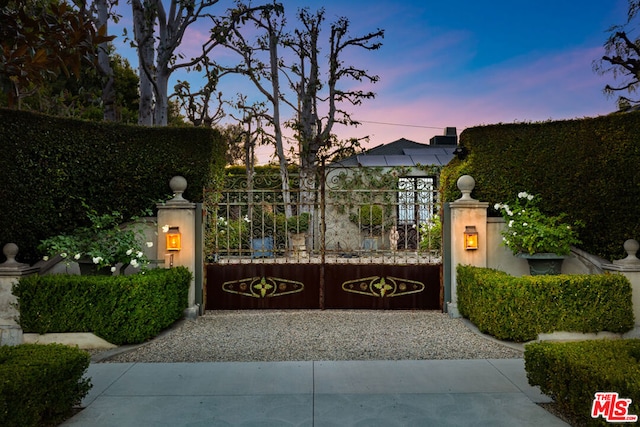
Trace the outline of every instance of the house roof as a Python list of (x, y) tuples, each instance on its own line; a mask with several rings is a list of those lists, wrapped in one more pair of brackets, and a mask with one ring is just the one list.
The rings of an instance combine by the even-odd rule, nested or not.
[(334, 163), (337, 166), (346, 166), (381, 167), (429, 165), (445, 165), (455, 156), (454, 151), (457, 145), (426, 145), (402, 138), (391, 143), (380, 145), (368, 150), (364, 153), (355, 155)]

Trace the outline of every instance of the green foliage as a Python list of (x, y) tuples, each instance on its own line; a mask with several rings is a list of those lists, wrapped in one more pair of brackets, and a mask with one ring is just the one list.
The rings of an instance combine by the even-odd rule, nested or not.
[(629, 414), (640, 415), (640, 340), (594, 340), (590, 341), (559, 343), (544, 342), (528, 344), (525, 348), (525, 368), (530, 385), (539, 386), (542, 392), (552, 397), (565, 413), (570, 413), (584, 425), (608, 425), (603, 418), (594, 419), (590, 417), (595, 392), (617, 392), (621, 398), (631, 399), (632, 403), (629, 407)]
[(608, 274), (600, 275), (562, 275), (514, 277), (500, 271), (489, 269), (458, 265), (457, 270), (457, 286), (458, 308), (461, 314), (475, 324), (480, 331), (491, 334), (497, 338), (521, 342), (536, 339), (538, 334), (559, 331), (592, 332), (606, 331), (621, 333), (630, 330), (634, 324), (633, 306), (631, 298), (631, 285), (625, 276)]
[(526, 191), (541, 196), (540, 209), (551, 217), (566, 212), (568, 222), (583, 221), (587, 232), (581, 235), (581, 249), (607, 259), (619, 259), (625, 255), (622, 245), (627, 239), (640, 236), (640, 206), (637, 202), (640, 198), (640, 144), (640, 113), (636, 112), (585, 119), (539, 123), (500, 124), (466, 129), (460, 136), (461, 142), (469, 153), (465, 161), (454, 159), (444, 168), (441, 178), (442, 193), (445, 201), (454, 201), (459, 195), (455, 182), (463, 174), (472, 175), (477, 183), (472, 197), (493, 204), (507, 200), (519, 192)]
[(73, 407), (81, 402), (92, 386), (90, 380), (83, 377), (89, 367), (90, 359), (89, 354), (79, 349), (57, 344), (45, 345), (26, 344), (18, 346), (0, 346), (0, 425), (7, 427), (33, 427), (57, 425), (72, 414)]
[(120, 224), (123, 215), (116, 211), (101, 215), (83, 203), (87, 210), (86, 214), (91, 222), (90, 226), (78, 228), (71, 233), (55, 236), (42, 241), (38, 248), (49, 258), (60, 254), (67, 262), (73, 257), (76, 261), (86, 257), (100, 268), (105, 267), (111, 267), (114, 272), (116, 264), (120, 263), (126, 266), (130, 264), (134, 267), (145, 267), (149, 261), (143, 253), (143, 243), (151, 246), (152, 242), (144, 242), (144, 234), (142, 230), (133, 226), (124, 227)]
[(216, 222), (213, 235), (215, 248), (207, 253), (222, 253), (232, 255), (241, 255), (243, 251), (249, 248), (249, 223), (248, 218), (230, 219), (226, 219), (223, 217), (219, 217)]
[(131, 217), (154, 207), (157, 201), (166, 199), (170, 194), (168, 183), (174, 175), (182, 175), (189, 181), (184, 197), (193, 202), (202, 202), (204, 188), (210, 186), (224, 167), (224, 149), (215, 130), (199, 128), (154, 128), (107, 123), (97, 123), (58, 118), (30, 113), (0, 109), (0, 139), (3, 148), (0, 154), (0, 174), (5, 190), (0, 201), (0, 209), (8, 214), (0, 216), (0, 227), (3, 231), (1, 245), (14, 241), (20, 248), (19, 258), (23, 262), (35, 262), (42, 256), (35, 250), (40, 241), (52, 236), (69, 233), (78, 227), (90, 225), (81, 202), (85, 200), (100, 215), (118, 210), (124, 217)]
[(496, 204), (495, 209), (501, 211), (507, 225), (503, 232), (503, 244), (509, 248), (515, 254), (523, 253), (527, 254), (546, 253), (551, 253), (559, 255), (569, 255), (572, 246), (581, 243), (578, 239), (576, 230), (583, 223), (577, 222), (571, 226), (563, 221), (567, 215), (548, 216), (541, 212), (537, 205), (539, 198), (524, 192), (520, 192), (517, 199), (509, 204)]
[(429, 250), (434, 251), (440, 251), (442, 248), (442, 224), (439, 216), (435, 215), (431, 219), (420, 224), (419, 232), (420, 238), (420, 242), (419, 244), (420, 250), (425, 251)]
[(43, 333), (60, 332), (92, 332), (110, 342), (117, 345), (139, 343), (155, 336), (162, 330), (183, 316), (183, 311), (187, 306), (191, 274), (184, 266), (179, 268), (150, 270), (140, 274), (125, 276), (84, 276), (64, 275), (30, 276), (21, 278), (13, 288), (13, 294), (17, 296), (20, 315), (20, 324), (25, 332)]
[(305, 212), (298, 215), (291, 216), (287, 221), (287, 231), (291, 233), (305, 233), (309, 229), (311, 217), (310, 213)]

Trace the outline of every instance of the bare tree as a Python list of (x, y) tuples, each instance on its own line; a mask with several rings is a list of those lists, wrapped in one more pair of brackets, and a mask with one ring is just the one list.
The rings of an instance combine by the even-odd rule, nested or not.
[[(615, 25), (608, 30), (611, 34), (604, 45), (605, 54), (600, 60), (594, 61), (593, 66), (595, 71), (600, 74), (612, 73), (614, 79), (621, 79), (621, 84), (614, 86), (607, 84), (604, 89), (605, 94), (611, 95), (617, 92), (635, 93), (640, 83), (640, 37), (631, 33), (636, 30), (634, 21), (640, 10), (640, 0), (629, 0), (627, 22), (623, 25)], [(619, 105), (628, 104), (639, 104), (640, 100), (633, 100), (620, 96)]]
[[(287, 36), (284, 32), (284, 9), (282, 5), (274, 2), (245, 14), (247, 20), (253, 24), (255, 28), (264, 32), (251, 42), (247, 39), (239, 27), (234, 27), (226, 46), (240, 55), (243, 62), (232, 70), (246, 75), (267, 100), (271, 108), (271, 115), (267, 118), (274, 130), (274, 141), (279, 164), (286, 218), (291, 217), (292, 213), (289, 183), (288, 160), (284, 150), (284, 139), (282, 129), (281, 112), (280, 67), (279, 47)], [(249, 11), (249, 6), (238, 3), (238, 9)], [(259, 57), (260, 53), (266, 53), (268, 60), (264, 63)]]
[(297, 102), (290, 105), (297, 113), (291, 124), (297, 132), (299, 144), (301, 195), (301, 204), (305, 210), (312, 206), (311, 192), (315, 187), (317, 169), (323, 157), (329, 157), (340, 151), (354, 148), (359, 144), (359, 140), (350, 140), (343, 144), (339, 143), (332, 133), (334, 124), (359, 125), (342, 105), (358, 106), (363, 100), (374, 98), (375, 94), (370, 91), (344, 89), (340, 86), (347, 80), (374, 83), (378, 81), (379, 77), (343, 62), (348, 50), (355, 47), (370, 50), (377, 50), (382, 45), (378, 40), (384, 36), (384, 31), (379, 29), (359, 37), (350, 37), (349, 32), (349, 20), (343, 17), (331, 24), (329, 39), (329, 53), (326, 68), (327, 82), (321, 81), (320, 74), (321, 69), (319, 43), (325, 11), (321, 9), (312, 14), (306, 7), (298, 12), (298, 19), (302, 27), (296, 30), (290, 44), (297, 56), (297, 61), (290, 68), (295, 78), (290, 84), (296, 94)]

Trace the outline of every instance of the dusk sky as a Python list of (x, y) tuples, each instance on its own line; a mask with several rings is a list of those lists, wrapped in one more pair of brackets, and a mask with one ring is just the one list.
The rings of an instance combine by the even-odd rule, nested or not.
[[(354, 118), (363, 123), (356, 128), (334, 127), (339, 138), (370, 136), (370, 147), (405, 138), (424, 143), (450, 126), (456, 127), (459, 133), (468, 127), (487, 124), (556, 120), (599, 116), (616, 110), (616, 97), (607, 98), (601, 90), (608, 83), (614, 83), (612, 75), (599, 76), (592, 69), (592, 62), (602, 56), (608, 27), (626, 22), (628, 0), (588, 0), (577, 2), (558, 0), (540, 0), (533, 2), (506, 0), (481, 1), (473, 0), (444, 1), (426, 0), (405, 1), (387, 0), (328, 0), (321, 2), (294, 0), (283, 0), (287, 13), (294, 13), (300, 7), (309, 6), (312, 10), (323, 5), (326, 11), (325, 28), (338, 17), (345, 16), (351, 20), (351, 35), (358, 36), (379, 29), (385, 29), (384, 45), (377, 51), (354, 50), (349, 63), (379, 76), (381, 81), (371, 87), (377, 97), (349, 110)], [(203, 19), (202, 24), (193, 27), (182, 48), (188, 54), (199, 47), (209, 28), (209, 23)], [(124, 16), (120, 24), (110, 29), (116, 36), (124, 25), (131, 34), (129, 4), (121, 1), (120, 11)], [(218, 87), (230, 98), (250, 84), (229, 80)], [(130, 59), (135, 68), (137, 62), (121, 36), (114, 41), (117, 51)], [(199, 78), (193, 74), (177, 76), (197, 86)], [(223, 0), (216, 7), (219, 13), (232, 4)]]

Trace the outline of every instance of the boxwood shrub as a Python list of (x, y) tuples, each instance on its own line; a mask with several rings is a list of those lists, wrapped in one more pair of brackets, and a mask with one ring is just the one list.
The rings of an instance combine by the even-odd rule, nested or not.
[(457, 269), (457, 286), (458, 308), (461, 314), (470, 320), (483, 332), (489, 333), (497, 338), (519, 342), (534, 340), (541, 333), (550, 333), (555, 331), (594, 332), (606, 331), (621, 333), (631, 330), (634, 325), (634, 319), (630, 283), (624, 276), (616, 274), (590, 275), (562, 275), (514, 277), (497, 270), (459, 265)]
[(57, 344), (46, 345), (26, 344), (18, 346), (0, 346), (0, 425), (7, 427), (21, 427), (57, 425), (71, 414), (74, 406), (79, 404), (91, 388), (90, 380), (83, 377), (90, 363), (90, 354), (76, 348)]
[(539, 386), (541, 391), (554, 399), (561, 409), (586, 425), (608, 425), (603, 418), (591, 419), (592, 403), (596, 392), (617, 392), (620, 398), (632, 399), (628, 414), (640, 415), (640, 340), (633, 340), (599, 340), (563, 343), (531, 343), (526, 346), (524, 355), (527, 377), (531, 385)]
[(21, 278), (13, 287), (13, 294), (17, 297), (20, 316), (19, 322), (25, 333), (37, 333), (92, 332), (115, 345), (139, 343), (155, 336), (161, 331), (183, 316), (183, 310), (187, 307), (191, 273), (184, 266), (170, 269), (160, 269), (150, 270), (140, 274), (125, 276), (34, 275)]

